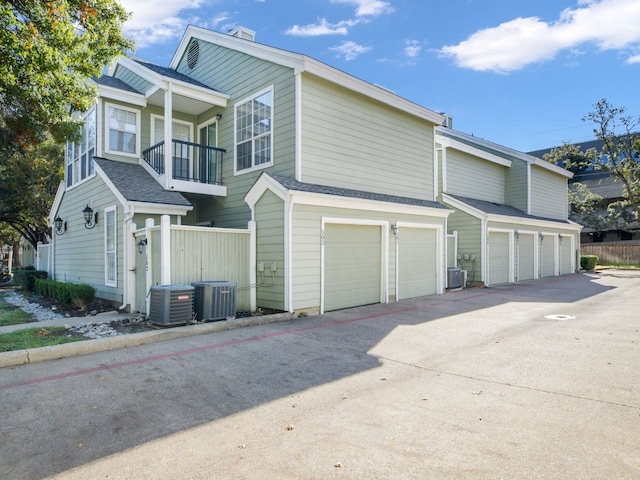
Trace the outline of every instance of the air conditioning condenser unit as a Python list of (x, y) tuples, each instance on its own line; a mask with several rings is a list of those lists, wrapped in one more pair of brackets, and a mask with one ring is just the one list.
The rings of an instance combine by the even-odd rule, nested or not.
[(156, 325), (162, 326), (183, 325), (191, 321), (193, 317), (193, 301), (194, 287), (187, 285), (165, 285), (161, 286), (152, 286), (150, 292), (149, 321)]
[(237, 286), (236, 282), (230, 281), (202, 281), (191, 283), (195, 290), (195, 298), (194, 308), (197, 320), (204, 321), (217, 321), (235, 318), (236, 314), (236, 298)]

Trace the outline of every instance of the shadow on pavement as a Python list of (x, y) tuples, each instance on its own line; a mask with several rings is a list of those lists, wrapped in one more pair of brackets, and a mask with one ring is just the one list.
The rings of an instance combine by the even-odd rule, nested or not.
[(0, 370), (0, 389), (4, 413), (0, 451), (0, 470), (5, 478), (35, 479), (58, 473), (166, 436), (334, 381), (379, 367), (379, 360), (368, 352), (398, 326), (416, 325), (450, 316), (505, 304), (550, 303), (571, 303), (595, 296), (616, 287), (604, 285), (600, 278), (619, 275), (613, 272), (571, 275), (492, 288), (476, 288), (387, 304), (371, 305), (278, 323), (191, 337), (132, 348)]

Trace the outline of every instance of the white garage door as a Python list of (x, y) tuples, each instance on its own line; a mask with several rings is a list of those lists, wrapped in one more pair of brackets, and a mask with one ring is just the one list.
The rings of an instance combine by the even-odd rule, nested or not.
[(554, 276), (556, 271), (555, 258), (555, 246), (554, 237), (550, 235), (544, 235), (544, 237), (540, 243), (540, 278), (549, 277)]
[(560, 274), (568, 274), (573, 272), (572, 265), (573, 250), (572, 241), (572, 237), (565, 235), (560, 243), (559, 252), (560, 269)]
[(509, 234), (506, 232), (489, 232), (488, 259), (488, 285), (494, 285), (508, 283), (510, 279), (509, 270), (510, 265), (509, 252)]
[(398, 299), (414, 298), (420, 296), (437, 294), (437, 230), (422, 228), (401, 228), (400, 232), (398, 254)]
[(375, 303), (379, 303), (381, 298), (382, 249), (381, 226), (332, 224), (325, 224), (325, 241), (324, 310), (328, 311)]
[(517, 254), (518, 260), (518, 276), (517, 281), (523, 281), (530, 280), (535, 278), (535, 242), (536, 234), (530, 234), (520, 233), (518, 241), (518, 250)]

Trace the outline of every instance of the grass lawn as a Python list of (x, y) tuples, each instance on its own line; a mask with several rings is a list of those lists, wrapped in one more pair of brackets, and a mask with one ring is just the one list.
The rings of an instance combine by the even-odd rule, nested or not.
[(87, 340), (83, 337), (68, 337), (68, 331), (63, 327), (39, 328), (35, 328), (23, 329), (8, 333), (0, 334), (0, 352), (5, 352), (23, 349), (29, 349), (47, 346), (57, 345), (66, 343)]
[(34, 317), (15, 306), (8, 304), (4, 299), (2, 295), (0, 295), (0, 326), (4, 326), (21, 324), (35, 322)]

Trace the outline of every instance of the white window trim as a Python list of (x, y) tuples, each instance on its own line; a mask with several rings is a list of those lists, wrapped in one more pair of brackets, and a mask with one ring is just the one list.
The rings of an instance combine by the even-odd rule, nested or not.
[[(94, 173), (88, 174), (89, 157), (87, 159), (87, 175), (83, 178), (74, 182), (72, 177), (72, 185), (67, 185), (68, 177), (68, 157), (69, 141), (65, 142), (64, 167), (64, 177), (65, 187), (67, 191), (71, 190), (84, 183), (96, 175), (94, 165)], [(82, 127), (84, 130), (86, 118), (91, 114), (93, 110), (95, 117), (95, 124), (94, 128), (96, 137), (94, 140), (94, 157), (98, 156), (98, 143), (99, 139), (98, 128), (98, 111), (97, 104), (95, 104), (78, 117), (84, 122)], [(72, 176), (73, 178), (73, 168), (72, 170)]]
[[(202, 128), (211, 125), (216, 124), (216, 148), (219, 144), (219, 130), (220, 126), (219, 121), (215, 116), (210, 119), (204, 122), (197, 125), (197, 136), (196, 143), (200, 144), (204, 144), (202, 139), (200, 137), (200, 132)], [(235, 123), (234, 126), (235, 128)]]
[[(164, 115), (152, 114), (150, 116), (150, 141), (152, 146), (158, 143), (160, 141), (155, 138), (155, 129), (154, 127), (156, 118), (164, 121)], [(189, 141), (195, 143), (194, 138), (193, 123), (186, 121), (173, 118), (171, 123), (176, 123), (189, 126)], [(173, 124), (172, 126), (172, 136), (173, 134)]]
[[(140, 110), (117, 104), (105, 102), (105, 106), (104, 113), (106, 117), (104, 124), (104, 139), (105, 153), (135, 158), (141, 158), (141, 114)], [(109, 132), (110, 130), (108, 117), (110, 108), (116, 108), (134, 113), (136, 117), (136, 151), (133, 153), (124, 152), (116, 150), (109, 150)]]
[[(118, 271), (118, 263), (117, 234), (118, 230), (117, 215), (117, 209), (115, 205), (104, 209), (104, 256), (105, 278), (105, 286), (117, 287)], [(113, 253), (115, 257), (115, 280), (109, 280), (109, 261), (108, 254), (110, 253), (107, 249), (107, 242), (108, 234), (107, 229), (108, 227), (107, 216), (109, 212), (114, 212), (114, 248)]]
[[(274, 85), (270, 85), (270, 86), (251, 95), (239, 101), (234, 104), (234, 118), (233, 129), (234, 135), (233, 154), (234, 176), (241, 175), (261, 170), (273, 166), (274, 162), (274, 133), (275, 129), (274, 122), (275, 98), (275, 90)], [(248, 168), (239, 170), (237, 168), (237, 145), (238, 141), (237, 136), (237, 115), (238, 107), (268, 92), (271, 92), (271, 99), (272, 103), (271, 108), (271, 114), (270, 123), (271, 127), (270, 134), (270, 147), (271, 157), (269, 162)], [(255, 150), (251, 153), (255, 154)]]

